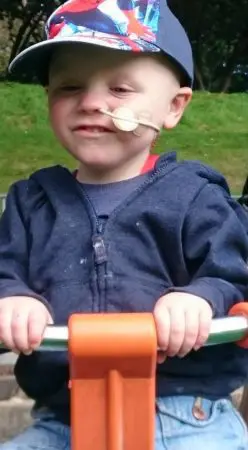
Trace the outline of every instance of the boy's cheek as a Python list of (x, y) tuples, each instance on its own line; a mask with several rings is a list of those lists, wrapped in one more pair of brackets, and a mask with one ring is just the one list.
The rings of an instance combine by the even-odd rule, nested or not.
[(64, 120), (64, 116), (66, 112), (66, 110), (65, 106), (62, 101), (56, 100), (58, 101), (49, 101), (48, 107), (49, 111), (49, 116), (51, 124), (54, 127), (60, 127), (62, 123)]

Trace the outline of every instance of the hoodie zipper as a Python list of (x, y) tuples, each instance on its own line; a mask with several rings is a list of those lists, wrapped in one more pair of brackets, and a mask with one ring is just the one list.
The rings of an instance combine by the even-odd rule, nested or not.
[(105, 310), (105, 293), (106, 289), (105, 282), (106, 278), (107, 262), (107, 252), (104, 237), (104, 231), (105, 227), (98, 219), (97, 215), (95, 215), (96, 225), (96, 231), (92, 237), (92, 241), (94, 257), (94, 261), (96, 280), (96, 289), (98, 301), (95, 304), (95, 308), (96, 312), (101, 312)]
[(106, 248), (103, 235), (104, 231), (104, 227), (103, 226), (99, 221), (100, 220), (96, 219), (96, 234), (94, 235), (93, 236), (92, 240), (94, 253), (95, 261), (95, 265), (97, 266), (107, 262), (107, 255)]
[(90, 199), (84, 191), (84, 196), (93, 214), (95, 221), (95, 231), (92, 236), (92, 242), (94, 257), (94, 261), (96, 280), (96, 289), (95, 296), (98, 300), (93, 303), (93, 312), (105, 311), (105, 296), (106, 286), (105, 286), (107, 271), (107, 263), (108, 259), (106, 246), (105, 244), (104, 235), (106, 227), (116, 216), (132, 199), (148, 185), (152, 183), (160, 174), (163, 170), (163, 167), (157, 169), (155, 173), (154, 173), (137, 189), (118, 207), (113, 211), (103, 225), (99, 220)]
[(93, 298), (92, 311), (97, 313), (102, 311), (105, 303), (105, 298), (103, 300), (103, 292), (105, 297), (105, 286), (107, 254), (106, 247), (104, 239), (104, 232), (106, 223), (104, 224), (99, 220), (93, 205), (89, 197), (82, 187), (80, 187), (80, 192), (83, 193), (83, 197), (86, 203), (86, 208), (88, 212), (88, 215), (93, 226), (92, 240), (92, 244), (94, 263), (94, 275), (92, 287), (93, 291)]
[[(107, 227), (109, 222), (112, 222), (113, 219), (124, 206), (126, 202), (125, 201), (111, 213), (104, 223), (100, 222), (95, 211), (93, 206), (86, 193), (86, 197), (94, 213), (95, 223), (96, 227), (92, 237), (92, 241), (94, 256), (94, 262), (96, 278), (96, 287), (98, 302), (97, 300), (95, 304), (94, 311), (99, 312), (105, 311), (106, 297), (106, 289), (107, 267), (108, 256), (104, 236), (106, 227)], [(132, 199), (133, 194), (138, 192), (142, 189), (139, 188), (133, 192), (130, 196)], [(143, 188), (148, 180), (146, 180), (142, 186)]]

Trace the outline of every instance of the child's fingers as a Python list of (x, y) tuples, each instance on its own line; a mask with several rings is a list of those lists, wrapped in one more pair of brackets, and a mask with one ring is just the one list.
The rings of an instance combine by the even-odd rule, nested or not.
[(12, 335), (15, 349), (16, 350), (20, 352), (25, 353), (29, 351), (28, 334), (27, 326), (28, 320), (28, 311), (25, 307), (22, 311), (19, 306), (18, 308), (13, 309), (11, 324)]
[(162, 352), (167, 350), (169, 340), (170, 332), (170, 316), (167, 308), (163, 306), (160, 305), (160, 307), (156, 307), (154, 311), (154, 318), (156, 326), (157, 337), (158, 345)]
[(199, 334), (199, 311), (197, 310), (186, 310), (185, 313), (185, 334), (183, 342), (178, 354), (179, 357), (183, 357), (191, 351), (196, 344), (197, 339)]
[(6, 347), (10, 349), (14, 349), (14, 343), (12, 333), (11, 323), (12, 321), (12, 308), (8, 310), (4, 309), (5, 308), (0, 308), (0, 342), (2, 342)]
[[(154, 310), (154, 315), (156, 326), (158, 342), (161, 351), (170, 357), (176, 356), (183, 357), (193, 349), (197, 349), (204, 344), (208, 337), (210, 329), (212, 316), (212, 310), (209, 304), (203, 299), (186, 294), (181, 294), (172, 293), (160, 298), (157, 303)], [(163, 360), (164, 355), (165, 354), (158, 355), (158, 363)]]
[(171, 307), (169, 311), (170, 317), (170, 331), (168, 345), (166, 351), (167, 355), (171, 357), (177, 355), (183, 344), (185, 336), (185, 314), (183, 309), (181, 308), (175, 308)]
[(212, 318), (212, 309), (207, 304), (207, 307), (202, 309), (199, 313), (199, 329), (198, 334), (194, 348), (196, 350), (197, 350), (204, 345), (208, 338), (210, 331), (211, 324)]
[(44, 304), (33, 298), (27, 297), (10, 297), (0, 301), (0, 341), (9, 349), (27, 354), (40, 344), (46, 325), (50, 323), (53, 323), (52, 318)]
[(165, 351), (158, 351), (157, 356), (157, 362), (158, 364), (162, 364), (166, 359), (167, 356)]
[(29, 348), (32, 350), (36, 349), (40, 344), (46, 327), (49, 323), (53, 323), (50, 315), (45, 307), (41, 304), (38, 312), (37, 308), (33, 308), (30, 312), (28, 318), (27, 331), (28, 329), (28, 338)]

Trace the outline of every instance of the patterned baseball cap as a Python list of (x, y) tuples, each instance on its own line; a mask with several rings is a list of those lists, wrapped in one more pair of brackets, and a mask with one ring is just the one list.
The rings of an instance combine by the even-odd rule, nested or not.
[(45, 40), (26, 48), (10, 62), (9, 71), (17, 76), (25, 73), (29, 80), (36, 78), (42, 83), (47, 77), (50, 59), (54, 50), (60, 46), (70, 43), (85, 44), (92, 44), (125, 51), (140, 52), (163, 52), (178, 68), (181, 73), (185, 85), (192, 86), (193, 80), (193, 60), (191, 46), (185, 30), (169, 8), (165, 0), (69, 0), (56, 9), (49, 18), (45, 26)]

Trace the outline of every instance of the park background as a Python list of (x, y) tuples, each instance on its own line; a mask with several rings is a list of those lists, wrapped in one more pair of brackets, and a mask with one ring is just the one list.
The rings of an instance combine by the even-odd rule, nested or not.
[[(177, 149), (179, 159), (196, 159), (206, 162), (221, 171), (227, 178), (233, 194), (240, 194), (246, 177), (248, 165), (248, 19), (248, 0), (207, 0), (170, 0), (169, 4), (186, 29), (192, 43), (195, 67), (194, 97), (180, 125), (174, 130), (163, 132), (155, 151), (159, 152)], [(50, 13), (64, 1), (57, 0), (1, 0), (0, 17), (0, 183), (0, 193), (5, 193), (15, 180), (26, 177), (33, 171), (39, 168), (59, 163), (73, 167), (75, 163), (67, 153), (56, 142), (49, 128), (46, 106), (46, 96), (43, 90), (35, 84), (25, 84), (25, 73), (21, 84), (9, 77), (7, 71), (8, 64), (19, 51), (40, 40), (42, 36), (42, 27)]]

